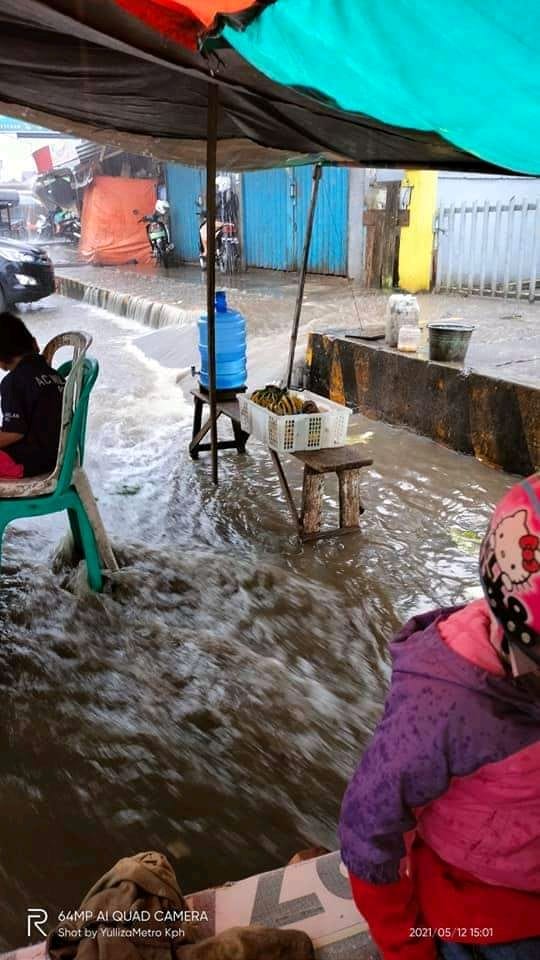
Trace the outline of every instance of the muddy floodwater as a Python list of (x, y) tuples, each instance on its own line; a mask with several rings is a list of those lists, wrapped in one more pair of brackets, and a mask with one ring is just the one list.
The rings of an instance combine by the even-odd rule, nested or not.
[[(296, 850), (313, 842), (335, 848), (338, 811), (344, 788), (381, 709), (389, 674), (387, 642), (396, 627), (415, 612), (471, 598), (478, 593), (476, 543), (493, 505), (512, 478), (404, 431), (356, 417), (352, 428), (374, 460), (363, 479), (365, 514), (359, 535), (298, 547), (271, 462), (263, 447), (252, 441), (244, 459), (229, 451), (220, 460), (221, 486), (213, 490), (207, 458), (193, 464), (186, 453), (192, 418), (186, 383), (178, 385), (175, 372), (145, 358), (139, 349), (142, 327), (62, 298), (51, 298), (25, 317), (41, 344), (60, 329), (81, 328), (92, 332), (102, 371), (91, 404), (87, 467), (122, 569), (101, 597), (87, 594), (81, 572), (65, 566), (53, 573), (50, 557), (66, 530), (63, 516), (16, 524), (7, 530), (0, 598), (2, 714), (0, 729), (0, 947), (25, 943), (27, 906), (47, 908), (51, 916), (76, 906), (94, 880), (123, 855), (155, 847), (168, 853), (185, 892), (284, 864)], [(263, 382), (287, 341), (277, 338), (260, 371)], [(265, 360), (253, 334), (252, 349), (259, 365)], [(288, 464), (298, 487), (302, 479), (297, 463)], [(329, 510), (335, 509), (335, 490), (330, 487)]]

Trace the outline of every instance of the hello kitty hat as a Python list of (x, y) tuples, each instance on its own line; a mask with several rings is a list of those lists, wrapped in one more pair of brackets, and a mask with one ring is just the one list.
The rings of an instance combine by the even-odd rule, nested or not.
[(536, 474), (514, 485), (499, 502), (492, 517), (480, 551), (480, 578), (493, 616), (501, 628), (500, 649), (509, 659), (514, 676), (540, 671), (540, 474)]

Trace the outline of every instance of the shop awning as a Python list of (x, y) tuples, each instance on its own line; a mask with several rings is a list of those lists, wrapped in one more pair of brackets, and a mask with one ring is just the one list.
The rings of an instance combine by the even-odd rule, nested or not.
[[(0, 7), (0, 113), (130, 151), (195, 165), (204, 165), (209, 80), (219, 82), (218, 166), (238, 170), (323, 160), (373, 166), (420, 167), (494, 172), (497, 167), (426, 128), (424, 115), (410, 129), (411, 111), (394, 114), (390, 123), (319, 100), (325, 90), (317, 89), (317, 97), (274, 82), (229, 46), (201, 52), (186, 48), (210, 26), (225, 24), (227, 38), (237, 45), (241, 37), (253, 44), (254, 33), (270, 14), (293, 5), (298, 0), (278, 0), (274, 3), (222, 2), (159, 0), (104, 0), (83, 3), (77, 0), (2, 0)], [(193, 30), (181, 41), (172, 28), (186, 9), (192, 19)], [(508, 129), (508, 138), (534, 141), (523, 129)], [(328, 7), (358, 8), (359, 3), (328, 3)], [(298, 23), (298, 43), (304, 42), (303, 25)], [(280, 60), (288, 52), (275, 48), (275, 61)], [(242, 25), (243, 33), (230, 24)], [(251, 58), (254, 46), (245, 54)]]

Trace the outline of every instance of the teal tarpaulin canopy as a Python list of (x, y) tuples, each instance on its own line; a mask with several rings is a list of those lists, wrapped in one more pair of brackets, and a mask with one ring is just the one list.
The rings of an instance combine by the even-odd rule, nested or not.
[(540, 5), (537, 0), (495, 0), (369, 0), (276, 0), (242, 31), (227, 25), (222, 36), (251, 64), (274, 81), (301, 90), (348, 111), (362, 113), (386, 124), (434, 132), (458, 147), (490, 163), (523, 173), (540, 174)]
[[(195, 33), (203, 49), (193, 50), (194, 33), (186, 27), (185, 4), (179, 0), (108, 0), (82, 3), (78, 0), (0, 0), (0, 112), (66, 134), (197, 166), (205, 163), (209, 89), (219, 85), (218, 164), (222, 169), (243, 170), (321, 160), (362, 165), (490, 172), (506, 169), (540, 174), (540, 160), (536, 144), (538, 127), (536, 29), (540, 13), (516, 10), (514, 29), (508, 0), (489, 5), (488, 0), (449, 0), (444, 10), (441, 1), (360, 0), (237, 0), (246, 15), (256, 15), (250, 23), (236, 14), (236, 0), (188, 0), (218, 33), (223, 20), (213, 16), (225, 7), (228, 12), (225, 34), (231, 43)], [(518, 63), (520, 51), (529, 58)]]

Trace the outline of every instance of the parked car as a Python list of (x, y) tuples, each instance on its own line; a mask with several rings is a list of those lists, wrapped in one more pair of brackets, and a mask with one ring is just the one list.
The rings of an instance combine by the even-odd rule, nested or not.
[(49, 256), (43, 248), (32, 244), (0, 237), (0, 311), (8, 309), (13, 305), (20, 302), (33, 302), (54, 293), (55, 285), (54, 268)]

